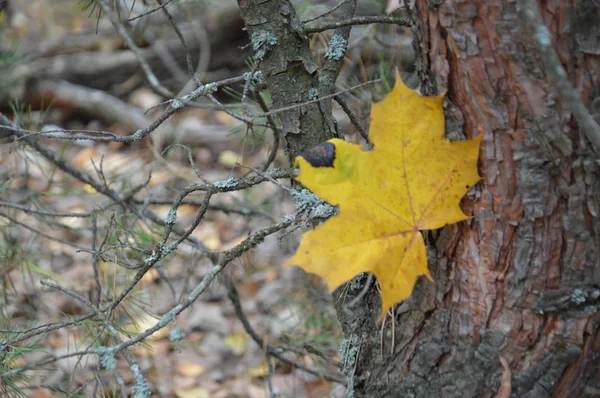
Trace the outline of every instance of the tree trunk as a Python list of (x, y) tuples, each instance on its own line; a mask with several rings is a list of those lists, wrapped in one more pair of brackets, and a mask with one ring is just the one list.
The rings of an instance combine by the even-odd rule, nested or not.
[[(548, 79), (532, 42), (533, 34), (519, 17), (520, 2), (505, 0), (443, 1), (417, 0), (416, 33), (422, 82), (439, 91), (447, 90), (446, 112), (448, 137), (484, 135), (479, 164), (482, 180), (463, 201), (463, 209), (474, 218), (426, 235), (430, 270), (435, 282), (419, 280), (411, 299), (398, 306), (382, 327), (375, 322), (379, 311), (378, 293), (373, 288), (360, 308), (351, 315), (338, 311), (347, 337), (353, 336), (346, 352), (347, 375), (352, 380), (355, 397), (600, 397), (600, 223), (598, 218), (600, 190), (598, 157), (573, 118), (569, 104), (562, 101)], [(543, 22), (551, 31), (552, 43), (571, 82), (592, 114), (599, 109), (600, 65), (598, 38), (600, 10), (592, 0), (551, 1), (538, 3)]]
[[(303, 33), (293, 5), (290, 0), (259, 1), (255, 0), (237, 0), (250, 37), (256, 63), (260, 63), (261, 72), (272, 97), (272, 105), (274, 109), (305, 103), (319, 96), (323, 88), (317, 72), (318, 67), (310, 50), (307, 38)], [(281, 128), (287, 155), (291, 161), (304, 150), (338, 135), (332, 114), (331, 99), (326, 101), (310, 104), (304, 107), (291, 109), (280, 114)]]

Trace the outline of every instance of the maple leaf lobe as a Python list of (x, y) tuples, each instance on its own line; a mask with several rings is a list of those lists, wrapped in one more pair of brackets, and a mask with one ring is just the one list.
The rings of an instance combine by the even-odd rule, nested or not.
[(335, 145), (329, 142), (324, 142), (310, 148), (299, 155), (305, 159), (311, 166), (316, 167), (334, 167), (334, 162), (336, 154)]
[(339, 213), (314, 229), (305, 232), (297, 252), (284, 265), (298, 265), (306, 271), (322, 276), (332, 291), (362, 272), (369, 272), (375, 275), (380, 286), (382, 303), (380, 321), (391, 306), (409, 298), (419, 277), (424, 276), (431, 280), (424, 240), (420, 231), (435, 229), (470, 218), (460, 208), (460, 199), (480, 178), (477, 172), (477, 162), (482, 135), (472, 140), (451, 142), (445, 138), (443, 96), (424, 97), (407, 87), (397, 75), (395, 87), (389, 95), (372, 107), (369, 137), (374, 149), (366, 152), (358, 145), (338, 139), (328, 141), (333, 147), (321, 144), (313, 154), (314, 158), (299, 156), (295, 161), (301, 172), (295, 179), (324, 200), (339, 207)]

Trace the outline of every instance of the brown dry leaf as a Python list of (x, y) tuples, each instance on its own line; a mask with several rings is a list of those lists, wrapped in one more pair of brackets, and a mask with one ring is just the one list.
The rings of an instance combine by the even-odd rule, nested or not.
[(271, 282), (279, 279), (279, 273), (274, 269), (270, 269), (266, 271), (264, 275), (264, 280), (267, 282)]
[(153, 172), (150, 179), (149, 184), (150, 187), (153, 187), (164, 184), (168, 182), (174, 178), (173, 174), (167, 170), (161, 170), (159, 171)]
[[(115, 174), (120, 173), (126, 170), (140, 170), (136, 167), (132, 167), (132, 162), (137, 165), (141, 165), (140, 159), (132, 157), (130, 153), (113, 153), (105, 156), (102, 162), (103, 171), (110, 174)], [(99, 167), (99, 160), (94, 159), (96, 166)]]
[(265, 360), (261, 365), (249, 369), (248, 371), (248, 375), (252, 377), (266, 377), (268, 373), (268, 365)]
[(129, 103), (141, 109), (146, 110), (156, 106), (160, 104), (164, 99), (158, 94), (157, 94), (149, 88), (144, 87), (133, 91), (128, 99)]
[(74, 17), (71, 21), (71, 32), (74, 33), (82, 33), (86, 27), (86, 23), (88, 22), (88, 18), (87, 18), (83, 16), (78, 16), (80, 17)]
[(177, 216), (180, 217), (184, 217), (192, 215), (196, 215), (198, 211), (198, 207), (196, 206), (187, 204), (183, 204), (178, 207), (177, 212)]
[(177, 370), (180, 375), (187, 377), (197, 377), (204, 373), (206, 369), (205, 367), (199, 364), (191, 363), (185, 362), (187, 363), (181, 363), (177, 365)]
[(265, 398), (269, 397), (268, 391), (267, 390), (264, 385), (246, 384), (245, 389), (246, 395), (247, 393), (248, 398)]
[(160, 279), (160, 275), (156, 269), (152, 268), (147, 272), (144, 275), (141, 280), (142, 283), (151, 284), (155, 283)]
[(169, 212), (171, 208), (171, 206), (169, 205), (156, 205), (158, 206), (153, 206), (152, 209), (157, 215), (158, 216), (162, 218), (165, 218)]
[[(188, 216), (195, 216), (198, 210), (197, 206), (185, 204), (178, 206), (177, 215), (178, 219)], [(165, 218), (169, 213), (172, 207), (171, 205), (159, 205), (152, 208), (158, 216)]]
[(32, 398), (49, 398), (52, 396), (46, 390), (39, 388), (38, 388), (30, 392), (33, 394), (29, 396)]
[(330, 384), (326, 380), (321, 378), (305, 383), (304, 386), (307, 396), (311, 398), (317, 398), (326, 396), (330, 389)]
[(201, 387), (196, 387), (194, 388), (182, 390), (175, 390), (174, 392), (177, 398), (207, 398), (211, 397), (209, 391)]
[(85, 147), (71, 160), (71, 164), (77, 168), (82, 168), (87, 165), (92, 158), (99, 158), (100, 156), (97, 151), (96, 147)]
[(217, 111), (219, 112), (215, 112), (214, 116), (216, 120), (220, 123), (224, 125), (236, 125), (240, 122), (232, 116), (227, 113), (223, 111)]

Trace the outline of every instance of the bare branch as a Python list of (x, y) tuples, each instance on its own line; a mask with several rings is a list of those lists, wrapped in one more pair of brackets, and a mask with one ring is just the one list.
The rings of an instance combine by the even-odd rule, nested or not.
[(333, 98), (342, 108), (349, 118), (352, 123), (366, 142), (369, 144), (368, 133), (361, 124), (357, 117), (352, 110), (344, 100), (341, 96), (337, 95)]
[(391, 24), (408, 27), (412, 25), (412, 23), (409, 18), (405, 18), (381, 16), (367, 16), (363, 17), (355, 17), (335, 22), (331, 22), (310, 26), (304, 26), (304, 33), (317, 33), (328, 30), (335, 29), (346, 26), (363, 25), (377, 23)]

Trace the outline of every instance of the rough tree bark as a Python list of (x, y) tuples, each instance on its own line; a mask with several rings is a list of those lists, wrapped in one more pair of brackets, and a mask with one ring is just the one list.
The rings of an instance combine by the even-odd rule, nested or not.
[[(506, 0), (437, 1), (416, 0), (414, 35), (423, 92), (431, 94), (446, 90), (447, 137), (456, 139), (484, 135), (480, 155), (481, 181), (464, 200), (464, 209), (473, 219), (426, 235), (430, 270), (435, 282), (419, 281), (411, 298), (398, 306), (382, 327), (375, 322), (379, 312), (379, 294), (373, 288), (352, 314), (340, 307), (338, 315), (350, 344), (346, 352), (356, 356), (352, 361), (341, 358), (353, 366), (348, 374), (355, 397), (600, 397), (600, 223), (598, 217), (600, 202), (599, 157), (579, 128), (568, 104), (559, 98), (533, 45), (533, 35), (519, 17), (521, 2)], [(600, 66), (598, 36), (600, 13), (592, 0), (551, 1), (539, 2), (544, 24), (550, 29), (553, 45), (572, 83), (591, 112), (599, 111)], [(327, 116), (321, 107), (314, 115), (321, 115), (309, 133), (301, 124), (292, 152), (312, 145), (317, 137), (329, 135)], [(288, 63), (288, 75), (295, 65), (315, 85), (317, 80), (303, 57), (299, 64)], [(348, 300), (360, 293), (360, 286), (348, 289)], [(255, 0), (238, 0), (243, 9)], [(277, 85), (266, 75), (270, 90)], [(302, 100), (307, 96), (310, 85), (305, 85)], [(271, 6), (288, 1), (270, 1)], [(258, 21), (264, 28), (267, 20)]]
[[(237, 0), (249, 34), (254, 52), (254, 56), (271, 94), (273, 109), (300, 104), (317, 98), (322, 91), (318, 67), (310, 50), (307, 36), (303, 33), (301, 24), (297, 17), (293, 4), (288, 0), (259, 1), (255, 0)], [(280, 116), (283, 137), (288, 158), (292, 160), (302, 151), (338, 135), (335, 120), (332, 116), (331, 99), (327, 101), (317, 102), (301, 108), (297, 108), (284, 112)], [(335, 84), (335, 77), (328, 87)]]
[[(398, 307), (393, 315), (394, 329), (389, 317), (381, 340), (376, 320), (378, 295), (372, 291), (361, 314), (351, 319), (343, 315), (344, 332), (362, 339), (353, 381), (356, 397), (600, 397), (600, 266), (599, 177), (598, 156), (577, 126), (568, 104), (563, 103), (548, 79), (533, 45), (532, 35), (519, 17), (519, 1), (435, 1), (418, 0), (415, 35), (420, 53), (420, 71), (426, 87), (447, 91), (447, 136), (462, 134), (469, 138), (484, 134), (480, 155), (481, 182), (464, 202), (464, 210), (474, 218), (429, 235), (429, 264), (436, 283), (420, 281), (412, 298)], [(600, 63), (597, 39), (600, 11), (591, 0), (577, 1), (551, 1), (538, 3), (544, 24), (550, 29), (553, 45), (570, 79), (588, 108), (597, 107)]]

